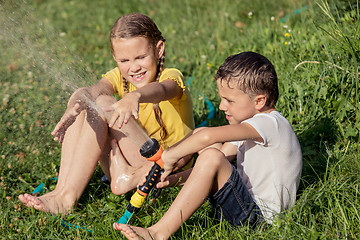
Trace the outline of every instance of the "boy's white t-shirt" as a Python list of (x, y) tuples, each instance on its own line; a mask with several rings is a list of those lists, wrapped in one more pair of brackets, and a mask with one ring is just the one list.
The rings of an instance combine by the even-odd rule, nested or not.
[(288, 120), (275, 110), (269, 113), (263, 113), (257, 114), (253, 117), (244, 121), (254, 127), (263, 139), (263, 143), (251, 140), (231, 142), (238, 147), (237, 158), (237, 170), (257, 204), (260, 208), (264, 217), (267, 222), (272, 223), (273, 216), (284, 210), (290, 208), (294, 205), (296, 198), (296, 194), (301, 174), (302, 166), (302, 159), (301, 148), (297, 138)]

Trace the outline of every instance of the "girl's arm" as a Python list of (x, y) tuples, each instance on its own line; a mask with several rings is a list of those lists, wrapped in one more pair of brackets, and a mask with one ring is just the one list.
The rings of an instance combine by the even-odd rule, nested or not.
[(160, 82), (154, 82), (150, 83), (143, 87), (131, 92), (132, 93), (138, 97), (139, 103), (157, 103), (177, 97), (181, 98), (182, 92), (183, 92), (181, 88), (175, 81), (168, 79), (158, 83)]
[[(205, 148), (216, 143), (221, 143), (225, 142), (238, 141), (249, 139), (257, 140), (261, 142), (262, 139), (258, 132), (250, 125), (246, 123), (241, 123), (239, 124), (235, 124), (209, 128), (205, 128), (187, 137), (186, 139), (175, 146), (165, 150), (162, 156), (162, 160), (164, 161), (164, 166), (165, 172), (162, 174), (161, 179), (164, 180), (166, 176), (168, 176), (175, 167), (178, 160), (183, 157), (200, 151)], [(234, 156), (234, 148), (232, 148), (232, 151), (226, 150), (225, 154), (227, 157)]]
[(95, 101), (98, 96), (104, 94), (108, 95), (112, 95), (114, 91), (110, 82), (106, 78), (102, 78), (99, 82), (89, 87), (80, 88), (75, 91), (71, 96), (68, 102), (66, 111), (65, 112), (51, 133), (54, 137), (54, 140), (62, 142), (66, 131), (68, 127), (72, 125), (76, 118), (80, 113), (83, 110), (90, 106), (95, 106)]
[(150, 83), (127, 94), (120, 100), (104, 110), (109, 111), (114, 111), (114, 112), (108, 126), (112, 127), (116, 121), (119, 121), (119, 127), (121, 127), (123, 123), (127, 123), (131, 116), (134, 116), (135, 119), (139, 119), (138, 118), (139, 103), (157, 103), (177, 97), (181, 97), (182, 91), (181, 87), (174, 81), (169, 79), (161, 82), (154, 82)]
[(96, 99), (99, 95), (108, 95), (112, 96), (114, 92), (112, 85), (109, 80), (104, 77), (100, 80), (100, 81), (95, 84), (88, 87), (85, 87), (77, 89), (72, 95), (69, 100), (68, 105), (68, 106), (72, 106), (76, 103), (83, 103), (84, 106), (90, 106), (94, 104)]

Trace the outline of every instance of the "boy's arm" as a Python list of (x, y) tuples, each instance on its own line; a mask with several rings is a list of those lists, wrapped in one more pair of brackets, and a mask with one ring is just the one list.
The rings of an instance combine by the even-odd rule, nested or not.
[[(177, 161), (181, 158), (188, 155), (198, 152), (203, 149), (213, 144), (226, 142), (246, 140), (247, 139), (253, 139), (261, 142), (262, 139), (258, 132), (249, 124), (245, 123), (241, 123), (239, 124), (235, 124), (209, 128), (205, 128), (187, 137), (186, 139), (175, 146), (168, 149), (164, 151), (162, 155), (162, 159), (164, 162), (164, 167), (165, 171), (161, 178), (162, 180), (169, 175), (176, 165)], [(226, 145), (225, 148), (226, 152), (226, 156), (234, 156), (234, 147), (230, 152), (230, 146)], [(229, 149), (226, 150), (227, 146)]]
[(165, 181), (159, 181), (156, 186), (158, 188), (171, 187), (176, 186), (180, 186), (184, 185), (192, 171), (192, 168), (191, 168), (184, 171), (176, 173), (166, 177), (167, 178), (163, 180)]

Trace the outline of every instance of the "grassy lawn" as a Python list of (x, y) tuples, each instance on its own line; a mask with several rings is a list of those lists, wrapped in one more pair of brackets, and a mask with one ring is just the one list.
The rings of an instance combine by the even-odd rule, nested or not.
[[(177, 239), (360, 239), (360, 148), (359, 143), (360, 117), (359, 74), (360, 60), (360, 10), (358, 0), (301, 1), (289, 0), (266, 1), (226, 0), (185, 0), (83, 1), (60, 0), (56, 1), (8, 1), (0, 0), (0, 110), (0, 235), (2, 239), (122, 239), (122, 235), (112, 229), (111, 225), (124, 213), (129, 196), (117, 196), (111, 193), (110, 188), (100, 180), (101, 170), (96, 171), (72, 215), (56, 217), (24, 207), (18, 200), (18, 194), (30, 193), (41, 183), (45, 183), (44, 193), (55, 188), (54, 178), (59, 170), (61, 145), (53, 141), (50, 133), (64, 112), (68, 98), (74, 89), (94, 83), (106, 72), (116, 66), (110, 51), (108, 36), (112, 24), (121, 15), (132, 12), (141, 12), (153, 18), (166, 39), (166, 66), (179, 68), (187, 80), (194, 104), (194, 116), (197, 124), (207, 120), (209, 127), (227, 123), (224, 115), (217, 109), (214, 119), (206, 119), (208, 111), (204, 100), (205, 96), (217, 108), (219, 101), (214, 73), (227, 56), (243, 51), (256, 51), (268, 57), (274, 64), (278, 74), (280, 94), (277, 108), (291, 123), (299, 138), (303, 153), (304, 167), (296, 206), (270, 226), (265, 226), (255, 231), (246, 227), (235, 228), (224, 222), (217, 223), (211, 218), (210, 205), (206, 202), (172, 238)], [(146, 227), (158, 221), (168, 208), (178, 192), (178, 187), (164, 191), (157, 200), (147, 202), (139, 213), (132, 219), (131, 224)], [(86, 229), (69, 228), (60, 224), (62, 220)]]

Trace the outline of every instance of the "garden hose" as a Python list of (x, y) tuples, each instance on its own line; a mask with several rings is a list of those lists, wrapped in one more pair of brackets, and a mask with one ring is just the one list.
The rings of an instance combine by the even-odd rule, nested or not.
[(164, 167), (163, 160), (162, 162), (161, 156), (163, 151), (156, 139), (152, 139), (144, 143), (140, 150), (140, 154), (144, 157), (149, 161), (153, 161), (154, 164), (151, 170), (147, 176), (144, 184), (138, 187), (136, 191), (131, 198), (127, 205), (125, 213), (123, 215), (117, 222), (118, 223), (127, 224), (125, 223), (129, 222), (134, 213), (138, 211), (144, 203), (146, 198), (155, 185), (157, 180), (161, 176), (161, 171)]

